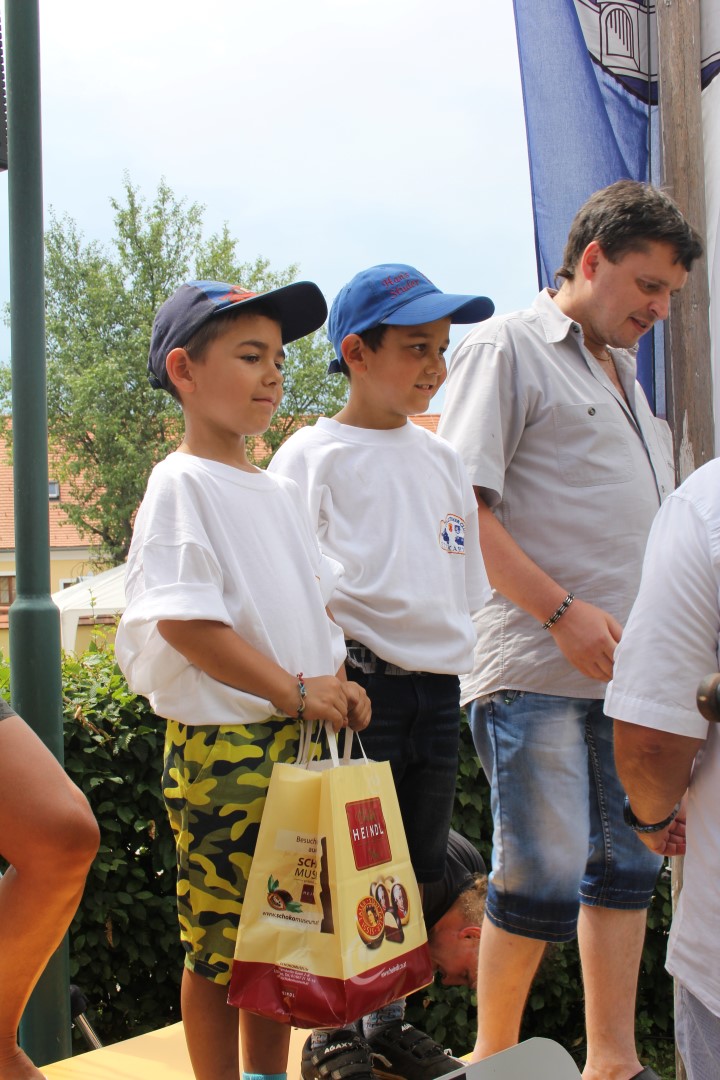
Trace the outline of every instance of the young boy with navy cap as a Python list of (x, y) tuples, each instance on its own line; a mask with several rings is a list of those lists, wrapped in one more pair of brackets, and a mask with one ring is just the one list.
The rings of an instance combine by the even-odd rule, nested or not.
[(240, 1080), (238, 1033), (242, 1035), (243, 1076), (285, 1078), (290, 1028), (228, 1006), (226, 1000), (243, 897), (273, 762), (294, 760), (301, 721), (315, 719), (360, 729), (369, 721), (369, 706), (363, 689), (345, 680), (343, 636), (324, 609), (342, 568), (322, 555), (302, 498), (294, 483), (259, 470), (247, 459), (245, 437), (265, 432), (282, 397), (283, 344), (316, 330), (325, 321), (326, 304), (317, 286), (302, 282), (259, 295), (226, 283), (199, 281), (184, 285), (159, 309), (153, 329), (148, 367), (151, 384), (174, 394), (183, 408), (185, 431), (181, 445), (154, 469), (136, 519), (127, 572), (127, 606), (117, 632), (116, 655), (133, 691), (147, 695), (155, 712), (167, 720), (163, 790), (177, 847), (178, 909), (185, 958), (181, 1011), (196, 1080)]
[[(369, 757), (391, 763), (414, 869), (420, 885), (442, 879), (456, 782), (459, 729), (459, 674), (471, 670), (476, 636), (469, 611), (482, 607), (491, 595), (479, 544), (476, 498), (458, 453), (446, 442), (409, 421), (408, 416), (424, 412), (446, 378), (445, 356), (451, 323), (473, 323), (491, 316), (494, 304), (485, 297), (445, 294), (412, 266), (391, 264), (373, 267), (355, 276), (339, 293), (330, 312), (328, 333), (337, 355), (329, 370), (344, 372), (350, 383), (348, 403), (336, 416), (296, 432), (276, 453), (269, 470), (295, 480), (302, 490), (324, 554), (341, 562), (346, 571), (329, 606), (346, 639), (348, 678), (365, 687), (373, 707), (373, 723), (363, 739)], [(363, 1020), (364, 1038), (354, 1032), (315, 1033), (303, 1056), (303, 1077), (307, 1080), (333, 1076), (370, 1080), (374, 1036), (384, 1024), (381, 1075), (426, 1080), (459, 1067), (434, 1042), (402, 1024), (402, 1002), (385, 1012)]]

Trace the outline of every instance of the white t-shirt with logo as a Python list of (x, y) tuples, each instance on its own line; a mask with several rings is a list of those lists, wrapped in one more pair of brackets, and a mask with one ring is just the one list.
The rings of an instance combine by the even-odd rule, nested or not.
[(278, 450), (268, 469), (294, 479), (304, 495), (324, 554), (342, 563), (345, 572), (329, 607), (347, 637), (361, 642), (386, 661), (406, 669), (457, 675), (471, 670), (476, 635), (470, 613), (487, 602), (491, 594), (479, 544), (476, 498), (460, 456), (447, 442), (410, 422), (397, 429), (381, 430), (358, 428), (325, 418), (297, 432)]
[(175, 452), (154, 468), (135, 523), (126, 579), (127, 606), (116, 636), (116, 656), (132, 690), (148, 696), (155, 713), (191, 725), (262, 722), (277, 712), (271, 702), (220, 682), (190, 663), (161, 637), (157, 627), (158, 620), (211, 620), (230, 626), (246, 641), (291, 674), (302, 673), (307, 677), (335, 674), (345, 660), (343, 635), (324, 610), (343, 568), (322, 555), (297, 485), (265, 472), (247, 472), (217, 462)]

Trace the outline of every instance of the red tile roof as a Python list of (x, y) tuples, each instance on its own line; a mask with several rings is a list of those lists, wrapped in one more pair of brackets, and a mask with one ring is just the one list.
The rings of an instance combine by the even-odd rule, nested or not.
[[(9, 458), (9, 453), (4, 443), (0, 440), (0, 549), (13, 551), (15, 547), (13, 489), (13, 470)], [(63, 505), (63, 486), (60, 482), (60, 500), (49, 500), (49, 518), (50, 546), (55, 549), (85, 547), (89, 547), (89, 539), (80, 535), (75, 527), (68, 522)], [(57, 479), (53, 474), (52, 454), (49, 468), (51, 480)]]
[(418, 426), (426, 429), (436, 434), (440, 417), (440, 413), (425, 413), (411, 416), (408, 418)]

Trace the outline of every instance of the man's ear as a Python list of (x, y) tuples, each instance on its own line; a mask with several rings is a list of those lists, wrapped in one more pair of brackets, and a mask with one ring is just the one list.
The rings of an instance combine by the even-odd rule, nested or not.
[(365, 354), (366, 346), (359, 335), (354, 333), (346, 336), (341, 343), (342, 356), (351, 373), (356, 373), (366, 370)]
[(193, 373), (193, 361), (185, 349), (179, 347), (170, 351), (166, 358), (166, 370), (169, 381), (182, 393), (192, 393), (195, 388), (195, 383)]
[(591, 241), (584, 250), (580, 258), (578, 266), (582, 275), (586, 280), (590, 280), (594, 278), (604, 254), (600, 245), (597, 241)]
[(460, 939), (477, 940), (481, 937), (481, 926), (465, 926), (459, 932)]

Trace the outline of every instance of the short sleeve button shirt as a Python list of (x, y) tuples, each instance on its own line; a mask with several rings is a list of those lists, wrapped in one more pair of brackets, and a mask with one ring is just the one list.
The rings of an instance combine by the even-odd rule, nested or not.
[[(473, 482), (509, 533), (534, 561), (569, 592), (608, 611), (624, 624), (638, 588), (644, 550), (652, 520), (662, 500), (674, 487), (671, 438), (667, 423), (654, 417), (636, 377), (634, 354), (624, 350), (611, 350), (627, 403), (584, 344), (581, 327), (562, 312), (546, 289), (527, 310), (491, 319), (477, 327), (461, 342), (450, 367), (440, 433), (459, 449)], [(603, 698), (605, 685), (580, 674), (558, 650), (552, 638), (535, 619), (497, 593), (489, 605), (474, 615), (478, 636), (473, 673), (463, 682), (463, 701), (507, 687), (568, 697)]]

